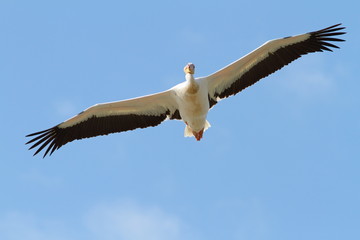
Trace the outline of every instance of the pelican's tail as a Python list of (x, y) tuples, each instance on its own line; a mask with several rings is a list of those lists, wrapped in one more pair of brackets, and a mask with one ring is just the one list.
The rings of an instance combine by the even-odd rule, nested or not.
[(204, 132), (205, 131), (209, 128), (211, 127), (210, 123), (206, 120), (204, 128)]
[[(185, 127), (184, 133), (184, 137), (192, 137), (194, 136), (193, 131), (187, 124)], [(210, 124), (206, 119), (205, 122), (206, 120), (204, 127), (204, 131), (205, 131), (212, 126)]]

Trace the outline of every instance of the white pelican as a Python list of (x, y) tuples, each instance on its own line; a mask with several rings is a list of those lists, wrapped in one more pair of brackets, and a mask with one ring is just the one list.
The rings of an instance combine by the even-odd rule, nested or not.
[(47, 146), (43, 158), (49, 153), (51, 154), (65, 144), (74, 140), (136, 129), (156, 126), (167, 119), (176, 119), (181, 120), (186, 124), (184, 136), (193, 136), (199, 141), (202, 137), (204, 132), (210, 125), (206, 119), (208, 111), (221, 99), (234, 95), (272, 73), (278, 70), (303, 55), (313, 52), (333, 51), (329, 48), (340, 48), (330, 42), (345, 41), (333, 36), (346, 34), (340, 31), (345, 27), (338, 27), (342, 24), (337, 24), (324, 29), (299, 35), (272, 40), (267, 42), (253, 51), (220, 70), (206, 77), (194, 78), (195, 66), (191, 63), (187, 64), (184, 69), (186, 81), (177, 85), (166, 91), (150, 95), (127, 100), (94, 105), (77, 115), (53, 127), (46, 130), (27, 135), (27, 137), (34, 137), (25, 144), (34, 143), (29, 149), (39, 146), (34, 156)]

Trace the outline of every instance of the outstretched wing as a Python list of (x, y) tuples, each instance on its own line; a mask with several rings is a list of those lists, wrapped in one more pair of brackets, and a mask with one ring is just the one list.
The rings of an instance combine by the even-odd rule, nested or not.
[(219, 99), (226, 98), (239, 92), (255, 83), (261, 79), (278, 70), (303, 55), (313, 52), (332, 51), (331, 48), (340, 48), (329, 42), (334, 42), (345, 41), (334, 36), (345, 34), (345, 32), (340, 32), (346, 27), (338, 27), (342, 24), (338, 24), (321, 30), (295, 36), (272, 40), (267, 42), (255, 50), (213, 74), (206, 77), (208, 81), (209, 98), (210, 106), (215, 105)]
[(94, 105), (70, 119), (64, 122), (46, 130), (27, 135), (26, 137), (34, 137), (25, 144), (34, 144), (28, 149), (39, 147), (34, 155), (38, 153), (47, 146), (44, 157), (49, 153), (51, 154), (65, 144), (74, 140), (92, 137), (131, 130), (138, 128), (143, 128), (157, 126), (166, 119), (179, 119), (180, 117), (173, 91), (169, 90), (164, 92), (137, 98), (121, 101)]

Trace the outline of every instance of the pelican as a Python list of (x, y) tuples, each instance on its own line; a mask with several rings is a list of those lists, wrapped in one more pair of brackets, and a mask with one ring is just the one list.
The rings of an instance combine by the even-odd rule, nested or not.
[(185, 124), (184, 137), (190, 137), (194, 136), (198, 142), (203, 136), (204, 131), (208, 129), (210, 125), (206, 118), (209, 110), (222, 99), (234, 95), (265, 77), (273, 73), (303, 55), (313, 52), (332, 51), (332, 48), (340, 48), (330, 42), (345, 41), (334, 36), (346, 34), (340, 30), (346, 29), (338, 24), (327, 28), (299, 35), (272, 40), (268, 41), (253, 51), (225, 67), (208, 76), (195, 78), (195, 64), (189, 63), (184, 67), (185, 81), (163, 92), (121, 101), (98, 104), (90, 107), (79, 114), (49, 129), (33, 133), (26, 136), (33, 138), (25, 144), (32, 144), (29, 150), (38, 147), (34, 155), (38, 154), (42, 150), (47, 147), (43, 157), (53, 152), (71, 141), (119, 132), (133, 130), (138, 128), (155, 127), (167, 119), (173, 119), (182, 120)]

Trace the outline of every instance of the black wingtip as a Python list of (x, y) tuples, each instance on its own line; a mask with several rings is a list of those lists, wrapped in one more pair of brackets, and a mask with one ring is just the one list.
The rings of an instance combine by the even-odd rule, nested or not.
[(347, 33), (340, 30), (346, 29), (344, 28), (346, 27), (341, 27), (342, 23), (339, 23), (323, 29), (316, 31), (310, 33), (311, 37), (309, 38), (313, 39), (313, 43), (314, 43), (319, 46), (318, 47), (317, 51), (328, 51), (332, 52), (334, 48), (339, 48), (339, 47), (329, 42), (343, 42), (346, 40), (336, 37)]
[(330, 33), (336, 35), (341, 35), (347, 33), (345, 32), (337, 32), (344, 29), (346, 29), (346, 27), (338, 27), (342, 25), (342, 23), (338, 23), (340, 24), (336, 24), (326, 28), (316, 31), (312, 32), (309, 33), (314, 34), (320, 34), (324, 35), (322, 34)]
[[(28, 145), (26, 144), (31, 144), (28, 150), (32, 150), (36, 147), (41, 146), (34, 152), (33, 156), (37, 155), (40, 151), (50, 144), (51, 147), (56, 146), (57, 142), (55, 141), (56, 135), (56, 127), (54, 127), (45, 130), (29, 134), (24, 137), (32, 137), (32, 139), (31, 139), (24, 144)], [(43, 157), (44, 157), (49, 153), (50, 149), (47, 149)]]
[(49, 130), (50, 129), (46, 129), (46, 130), (41, 131), (29, 134), (24, 137), (30, 137), (41, 134)]

